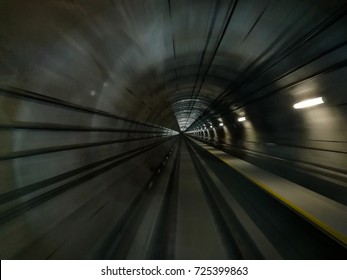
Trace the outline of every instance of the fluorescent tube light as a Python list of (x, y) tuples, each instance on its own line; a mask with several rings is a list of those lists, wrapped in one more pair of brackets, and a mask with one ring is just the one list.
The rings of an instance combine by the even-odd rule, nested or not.
[(295, 104), (292, 106), (296, 109), (300, 109), (315, 106), (324, 103), (322, 97), (317, 97), (319, 98), (308, 99)]

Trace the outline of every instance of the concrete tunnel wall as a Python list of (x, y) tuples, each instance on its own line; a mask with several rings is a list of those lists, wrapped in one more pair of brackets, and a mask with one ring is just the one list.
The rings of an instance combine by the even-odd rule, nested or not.
[[(47, 1), (1, 0), (0, 5), (0, 130), (0, 175), (1, 217), (3, 225), (0, 235), (2, 242), (0, 257), (5, 258), (44, 258), (59, 248), (61, 238), (69, 238), (69, 244), (55, 257), (92, 258), (102, 239), (111, 230), (108, 220), (121, 216), (122, 210), (150, 179), (173, 145), (174, 139), (169, 137), (181, 129), (211, 142), (228, 144), (247, 153), (254, 152), (311, 165), (336, 172), (342, 177), (347, 171), (346, 81), (347, 43), (346, 39), (347, 13), (345, 1), (188, 1)], [(103, 161), (119, 154), (145, 147), (149, 148), (138, 155), (96, 176), (82, 180), (66, 193), (62, 187), (108, 163)], [(307, 110), (294, 110), (292, 105), (300, 100), (322, 95), (326, 103)], [(103, 216), (84, 227), (83, 219), (93, 217), (94, 209), (105, 208)], [(214, 128), (202, 132), (197, 129), (204, 124), (212, 124)], [(238, 116), (247, 116), (247, 122), (237, 122)], [(62, 224), (58, 232), (53, 229)]]

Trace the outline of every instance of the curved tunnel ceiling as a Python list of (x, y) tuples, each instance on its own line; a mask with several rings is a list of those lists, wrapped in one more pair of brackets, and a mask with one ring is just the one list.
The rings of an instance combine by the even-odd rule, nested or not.
[[(205, 122), (211, 122), (230, 111), (235, 111), (272, 94), (297, 94), (291, 87), (345, 66), (341, 60), (345, 47), (346, 6), (345, 1), (228, 1), (224, 0), (184, 1), (175, 0), (139, 1), (29, 1), (1, 1), (2, 48), (2, 84), (54, 97), (58, 95), (61, 100), (105, 111), (135, 120), (139, 120), (176, 130), (194, 129)], [(314, 83), (325, 83), (318, 78)]]

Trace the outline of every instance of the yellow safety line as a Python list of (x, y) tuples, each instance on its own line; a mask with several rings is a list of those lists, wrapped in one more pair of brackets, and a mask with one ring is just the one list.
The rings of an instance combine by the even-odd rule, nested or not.
[(346, 246), (347, 244), (347, 236), (346, 236), (340, 232), (339, 232), (322, 222), (312, 215), (298, 207), (288, 200), (282, 196), (277, 193), (276, 193), (268, 187), (266, 186), (262, 183), (250, 177), (249, 177), (243, 172), (236, 167), (232, 165), (228, 162), (222, 158), (216, 155), (211, 151), (210, 150), (205, 148), (209, 153), (218, 158), (228, 165), (229, 166), (260, 187), (285, 204), (289, 207), (294, 210), (307, 219), (312, 223), (332, 236), (341, 242)]

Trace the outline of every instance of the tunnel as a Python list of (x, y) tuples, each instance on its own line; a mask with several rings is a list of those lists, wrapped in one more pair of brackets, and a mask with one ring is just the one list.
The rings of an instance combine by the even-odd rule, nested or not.
[(315, 259), (347, 259), (347, 4), (344, 0), (31, 0), (0, 0), (0, 259), (127, 259), (134, 260), (157, 259), (181, 260), (198, 259), (294, 260)]

